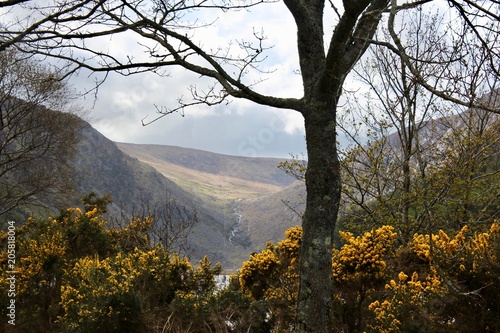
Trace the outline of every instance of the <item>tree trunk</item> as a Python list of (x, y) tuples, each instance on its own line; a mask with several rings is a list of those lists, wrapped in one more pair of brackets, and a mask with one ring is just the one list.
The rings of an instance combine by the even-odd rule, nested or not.
[(336, 109), (337, 103), (318, 103), (314, 111), (304, 114), (308, 155), (308, 166), (306, 174), (307, 202), (302, 224), (303, 230), (303, 237), (301, 243), (299, 269), (299, 288), (297, 308), (296, 332), (331, 332), (331, 313), (333, 292), (332, 275), (332, 244), (340, 200), (341, 186), (336, 141)]
[(383, 9), (387, 7), (388, 0), (368, 0), (344, 1), (344, 12), (338, 21), (329, 44), (328, 52), (325, 52), (323, 20), (325, 0), (283, 0), (293, 16), (297, 26), (297, 43), (304, 90), (300, 111), (304, 115), (308, 156), (308, 165), (306, 175), (307, 203), (302, 223), (303, 233), (299, 258), (299, 284), (296, 325), (297, 332), (332, 332), (331, 315), (333, 294), (332, 271), (332, 248), (341, 192), (339, 165), (336, 143), (336, 111), (344, 80), (354, 65), (364, 53), (377, 28)]

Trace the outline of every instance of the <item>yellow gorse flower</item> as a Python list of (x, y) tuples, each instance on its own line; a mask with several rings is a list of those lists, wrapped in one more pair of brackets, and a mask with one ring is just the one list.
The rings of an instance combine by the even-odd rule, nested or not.
[(384, 259), (384, 255), (389, 251), (396, 238), (396, 234), (393, 227), (389, 226), (384, 226), (365, 233), (355, 238), (352, 233), (344, 232), (340, 232), (341, 236), (346, 242), (340, 250), (333, 250), (333, 256), (332, 269), (334, 278), (337, 282), (359, 278), (370, 279), (374, 277), (381, 277), (387, 265)]

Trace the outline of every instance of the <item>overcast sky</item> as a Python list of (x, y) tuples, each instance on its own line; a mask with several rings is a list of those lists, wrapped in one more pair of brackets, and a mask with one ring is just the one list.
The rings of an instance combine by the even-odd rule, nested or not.
[[(186, 109), (184, 116), (175, 113), (164, 117), (147, 126), (142, 125), (141, 120), (149, 121), (157, 118), (156, 107), (176, 108), (179, 97), (190, 98), (190, 86), (195, 85), (200, 92), (207, 89), (208, 81), (179, 67), (170, 67), (168, 71), (168, 77), (160, 77), (152, 73), (128, 76), (122, 76), (112, 73), (99, 88), (96, 99), (91, 95), (86, 97), (83, 107), (88, 113), (87, 118), (95, 128), (111, 140), (120, 142), (174, 145), (233, 155), (287, 157), (291, 154), (298, 155), (306, 154), (303, 117), (297, 111), (273, 109), (243, 100), (236, 100), (215, 107), (197, 106)], [(271, 96), (300, 98), (302, 94), (302, 81), (298, 74), (299, 66), (296, 44), (296, 28), (292, 16), (281, 0), (273, 3), (261, 4), (250, 9), (237, 11), (201, 10), (194, 13), (196, 22), (209, 24), (205, 28), (185, 31), (206, 50), (214, 50), (232, 45), (233, 50), (238, 50), (238, 41), (256, 41), (254, 34), (264, 31), (266, 47), (273, 47), (263, 53), (267, 58), (260, 65), (261, 72), (255, 71), (245, 76), (245, 82), (260, 93)], [(86, 41), (87, 46), (122, 59), (130, 56), (144, 60), (145, 52), (138, 44), (146, 42), (131, 35), (116, 34), (96, 41), (90, 40)], [(95, 77), (82, 71), (79, 76), (72, 77), (70, 82), (77, 91), (84, 91), (94, 87)], [(335, 24), (332, 20), (337, 16), (327, 4), (324, 23), (325, 41), (330, 39)], [(345, 87), (360, 97), (366, 88), (359, 81), (353, 80), (352, 75), (346, 79)], [(346, 139), (339, 137), (340, 143), (345, 145)], [(343, 112), (340, 106), (339, 115)]]
[[(180, 68), (169, 68), (170, 77), (159, 77), (153, 74), (144, 74), (125, 77), (115, 74), (111, 75), (100, 88), (95, 103), (90, 95), (85, 107), (90, 110), (90, 119), (93, 126), (111, 140), (122, 142), (174, 145), (233, 155), (287, 157), (291, 154), (306, 153), (302, 115), (294, 111), (278, 110), (241, 100), (233, 100), (230, 104), (213, 107), (199, 106), (186, 109), (184, 118), (179, 114), (171, 114), (147, 126), (142, 126), (141, 119), (152, 120), (157, 116), (155, 106), (175, 107), (177, 98), (181, 96), (190, 97), (189, 86), (196, 85), (200, 89), (206, 87), (205, 82), (198, 77)], [(299, 67), (295, 41), (295, 26), (292, 17), (282, 2), (255, 7), (250, 12), (242, 11), (223, 14), (218, 13), (217, 21), (212, 26), (197, 32), (205, 45), (224, 46), (231, 40), (247, 38), (251, 39), (254, 32), (263, 29), (269, 45), (274, 45), (261, 69), (273, 71), (273, 74), (263, 74), (264, 82), (258, 84), (256, 88), (259, 92), (271, 95), (285, 97), (300, 97), (302, 93), (302, 84), (297, 71)], [(122, 49), (125, 54), (135, 48), (135, 42), (119, 37), (114, 37), (109, 40), (110, 49)], [(72, 79), (72, 84), (78, 89), (84, 89), (92, 86), (92, 78), (80, 73), (80, 76)], [(248, 80), (256, 80), (260, 78), (250, 76)]]
[[(177, 113), (168, 115), (146, 126), (142, 125), (141, 120), (148, 121), (158, 116), (154, 105), (175, 106), (175, 99), (180, 96), (189, 94), (187, 87), (178, 83), (183, 80), (182, 76), (159, 78), (152, 75), (143, 75), (135, 77), (120, 77), (114, 74), (100, 87), (95, 104), (91, 96), (85, 107), (91, 111), (89, 117), (93, 126), (111, 140), (120, 142), (174, 145), (233, 155), (288, 157), (290, 153), (297, 154), (306, 153), (302, 116), (294, 111), (278, 110), (244, 101), (235, 100), (228, 104), (213, 107), (199, 106), (186, 109), (184, 117)], [(182, 88), (187, 90), (182, 93)]]

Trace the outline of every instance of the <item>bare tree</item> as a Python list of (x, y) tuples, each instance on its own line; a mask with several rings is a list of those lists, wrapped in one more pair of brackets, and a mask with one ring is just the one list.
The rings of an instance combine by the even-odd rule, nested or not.
[(58, 109), (68, 101), (68, 91), (63, 83), (57, 80), (54, 74), (32, 59), (26, 58), (21, 54), (12, 50), (0, 52), (0, 217), (18, 208), (30, 209), (35, 205), (42, 206), (48, 202), (66, 197), (71, 188), (68, 175), (69, 169), (66, 162), (73, 152), (77, 141), (76, 131), (79, 121), (75, 116), (48, 109), (48, 107)]
[[(307, 200), (303, 223), (303, 234), (300, 257), (300, 277), (296, 327), (298, 332), (330, 332), (330, 314), (334, 289), (331, 280), (331, 250), (341, 193), (340, 170), (336, 142), (338, 105), (346, 78), (371, 43), (383, 45), (399, 55), (423, 87), (437, 95), (463, 105), (481, 104), (477, 99), (469, 98), (473, 85), (469, 78), (458, 75), (464, 51), (459, 42), (477, 41), (484, 52), (484, 61), (474, 66), (476, 74), (495, 69), (498, 59), (497, 48), (498, 2), (494, 0), (473, 1), (469, 0), (422, 0), (406, 1), (388, 0), (331, 1), (317, 0), (284, 0), (285, 5), (295, 20), (297, 32), (291, 35), (297, 39), (300, 73), (303, 85), (303, 96), (286, 98), (264, 95), (255, 89), (255, 82), (248, 79), (248, 72), (261, 74), (263, 78), (272, 73), (260, 73), (259, 65), (270, 51), (263, 34), (255, 33), (253, 41), (236, 41), (236, 50), (230, 47), (216, 48), (205, 47), (195, 38), (197, 31), (205, 26), (196, 12), (215, 12), (219, 15), (230, 15), (233, 10), (249, 9), (256, 5), (265, 5), (265, 1), (229, 1), (211, 2), (203, 0), (114, 0), (106, 1), (83, 0), (46, 2), (30, 1), (17, 5), (15, 9), (24, 8), (27, 15), (7, 23), (1, 33), (1, 50), (13, 46), (25, 52), (67, 60), (67, 75), (86, 69), (96, 72), (116, 71), (125, 75), (149, 71), (164, 75), (166, 67), (176, 65), (212, 80), (213, 84), (204, 92), (192, 87), (192, 100), (179, 99), (177, 107), (158, 109), (163, 115), (182, 110), (188, 106), (197, 104), (214, 105), (232, 98), (243, 98), (265, 106), (297, 111), (304, 116), (308, 155), (308, 168), (306, 174)], [(442, 49), (439, 60), (424, 68), (416, 67), (413, 55), (406, 53), (405, 41), (400, 39), (398, 29), (404, 30), (404, 25), (397, 24), (401, 13), (418, 10), (428, 4), (444, 4), (454, 22), (453, 27), (463, 27), (460, 31), (447, 29), (446, 49)], [(106, 36), (124, 34), (136, 40), (145, 52), (140, 56), (89, 47)], [(390, 39), (378, 41), (374, 36), (381, 22), (387, 22)], [(452, 80), (441, 80), (441, 76), (432, 76), (436, 69), (451, 71), (456, 74)], [(332, 19), (331, 37), (325, 41), (324, 17)], [(483, 108), (498, 112), (497, 108), (479, 105)], [(462, 88), (454, 80), (462, 82)], [(474, 82), (484, 84), (488, 81)]]
[[(339, 126), (345, 135), (351, 139), (353, 147), (342, 152), (343, 192), (343, 222), (353, 222), (350, 227), (367, 228), (389, 224), (395, 227), (399, 232), (401, 242), (405, 245), (415, 232), (436, 232), (440, 229), (457, 231), (464, 223), (482, 222), (499, 213), (494, 207), (496, 203), (498, 170), (493, 166), (496, 154), (494, 147), (498, 145), (500, 138), (497, 133), (498, 115), (475, 109), (470, 109), (441, 99), (424, 88), (399, 55), (380, 45), (371, 48), (365, 61), (361, 61), (354, 70), (358, 79), (369, 91), (360, 98), (359, 94), (346, 94), (349, 98), (348, 109), (339, 120)], [(441, 51), (442, 44), (435, 42), (442, 38), (437, 33), (444, 17), (442, 13), (428, 13), (421, 11), (404, 20), (406, 29), (400, 36), (408, 41), (412, 49), (407, 49), (420, 63), (412, 62), (415, 68), (434, 63)], [(496, 107), (498, 94), (495, 90), (481, 98), (481, 104)], [(469, 206), (467, 214), (458, 212)], [(441, 75), (448, 75), (449, 71), (440, 71)], [(482, 193), (482, 200), (478, 200), (478, 193)], [(472, 210), (478, 215), (473, 217)]]
[[(359, 94), (349, 94), (349, 108), (340, 121), (339, 127), (355, 146), (343, 152), (344, 189), (343, 187), (345, 213), (355, 220), (363, 220), (374, 225), (387, 224), (396, 225), (405, 240), (422, 226), (409, 211), (415, 207), (416, 196), (415, 183), (415, 168), (417, 156), (423, 150), (429, 155), (433, 145), (439, 144), (440, 136), (445, 131), (441, 126), (435, 130), (430, 122), (433, 118), (446, 116), (442, 110), (445, 104), (419, 84), (418, 80), (398, 54), (382, 45), (375, 45), (368, 53), (368, 58), (358, 64), (354, 71), (358, 80), (368, 89), (360, 98)], [(430, 64), (436, 64), (439, 53), (446, 52), (446, 46), (438, 40), (443, 37), (439, 31), (445, 13), (429, 13), (421, 11), (415, 14), (402, 16), (406, 30), (400, 32), (400, 38), (406, 40), (408, 47), (405, 52), (412, 55), (412, 65), (424, 75), (420, 68)], [(384, 29), (384, 39), (390, 39), (389, 33)], [(424, 179), (420, 178), (418, 182), (421, 187)], [(365, 137), (366, 142), (359, 139)]]
[[(193, 251), (189, 243), (188, 236), (193, 227), (197, 224), (199, 220), (197, 211), (194, 208), (186, 206), (176, 201), (170, 193), (166, 192), (159, 203), (153, 203), (143, 200), (136, 206), (129, 208), (120, 206), (120, 213), (116, 215), (111, 214), (107, 217), (107, 221), (115, 228), (123, 228), (127, 226), (131, 219), (139, 219), (143, 221), (151, 218), (151, 224), (148, 229), (148, 234), (151, 242), (150, 246), (155, 246), (159, 245), (167, 251), (187, 256), (188, 258), (192, 255)], [(128, 209), (131, 213), (125, 213)]]

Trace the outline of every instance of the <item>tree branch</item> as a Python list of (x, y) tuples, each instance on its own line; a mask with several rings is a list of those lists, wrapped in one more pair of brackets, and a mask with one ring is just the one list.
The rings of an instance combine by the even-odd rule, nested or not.
[(485, 104), (475, 102), (475, 96), (471, 96), (470, 100), (462, 100), (451, 95), (434, 87), (424, 78), (419, 70), (414, 66), (406, 52), (405, 48), (402, 43), (398, 35), (394, 29), (397, 10), (397, 0), (391, 0), (392, 4), (388, 21), (388, 30), (391, 37), (400, 56), (405, 64), (410, 70), (420, 84), (431, 93), (439, 97), (452, 102), (469, 108), (474, 107), (500, 114), (500, 108)]

